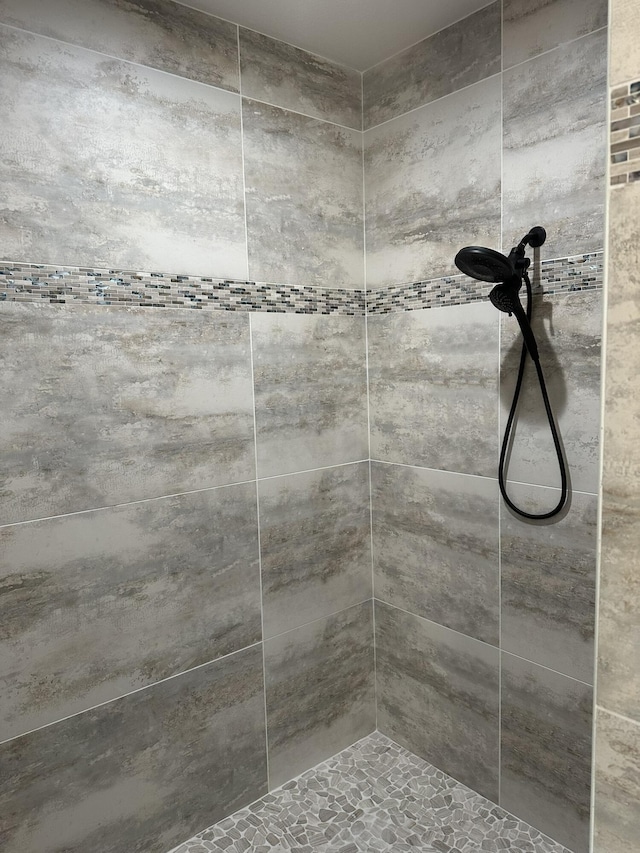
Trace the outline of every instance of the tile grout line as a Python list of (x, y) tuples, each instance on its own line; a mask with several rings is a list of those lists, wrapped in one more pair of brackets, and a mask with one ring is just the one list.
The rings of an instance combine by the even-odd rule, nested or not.
[(638, 728), (640, 728), (640, 719), (636, 719), (612, 710), (595, 702), (595, 709), (597, 712), (606, 714)]
[(254, 479), (237, 481), (191, 490), (154, 496), (115, 504), (108, 504), (47, 516), (42, 516), (10, 522), (0, 524), (0, 529), (53, 520), (95, 512), (118, 509), (131, 506), (193, 495), (265, 481), (308, 474), (313, 472), (361, 464), (370, 460), (360, 459), (317, 468), (295, 471)]
[(523, 657), (507, 650), (501, 649), (497, 646), (457, 630), (399, 606), (380, 598), (376, 597), (375, 601), (386, 606), (422, 621), (430, 624), (464, 638), (473, 643), (477, 643), (494, 650), (499, 655), (507, 655), (553, 673), (560, 676), (587, 687), (593, 690), (593, 685), (537, 662)]
[(0, 741), (0, 746), (49, 728), (98, 709), (115, 703), (134, 695), (151, 689), (165, 683), (219, 663), (234, 656), (242, 654), (263, 644), (259, 641), (212, 659), (198, 665), (160, 679), (151, 683), (90, 706), (81, 710), (20, 733)]
[[(238, 84), (240, 100), (240, 132), (241, 154), (242, 176), (243, 204), (245, 243), (246, 271), (247, 279), (250, 279), (249, 243), (248, 228), (247, 199), (245, 148), (244, 113), (244, 104), (242, 92), (242, 81), (239, 26), (236, 25), (237, 62), (238, 70)], [(257, 478), (257, 467), (256, 469), (256, 480)]]
[(255, 397), (254, 359), (253, 336), (251, 317), (249, 321), (251, 364), (251, 371), (254, 437), (254, 462), (256, 470), (256, 510), (259, 578), (261, 625), (261, 642), (263, 677), (263, 693), (265, 736), (265, 754), (267, 791), (271, 790), (269, 759), (268, 721), (267, 699), (266, 642), (264, 624), (264, 598), (262, 556), (259, 491), (258, 470), (257, 427), (257, 421)]

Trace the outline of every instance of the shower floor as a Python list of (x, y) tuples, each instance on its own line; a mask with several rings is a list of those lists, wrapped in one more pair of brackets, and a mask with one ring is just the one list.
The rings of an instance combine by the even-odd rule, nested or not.
[(373, 733), (352, 746), (180, 845), (171, 853), (282, 853), (361, 853), (373, 851), (439, 853), (502, 853), (570, 853), (567, 849), (422, 760), (379, 733)]

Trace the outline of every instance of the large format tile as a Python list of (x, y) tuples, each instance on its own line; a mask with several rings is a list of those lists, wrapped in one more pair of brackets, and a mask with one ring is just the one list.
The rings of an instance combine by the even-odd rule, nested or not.
[(250, 277), (255, 280), (299, 285), (306, 284), (353, 289), (363, 289), (362, 140), (360, 132), (247, 99), (243, 99), (243, 118), (249, 267)]
[(364, 127), (369, 128), (500, 72), (501, 68), (501, 2), (494, 2), (483, 9), (423, 40), (366, 71), (363, 76), (364, 112)]
[(240, 28), (240, 55), (243, 96), (360, 130), (362, 125), (361, 101), (362, 97), (362, 86), (360, 73), (352, 69), (254, 31)]
[[(572, 495), (568, 513), (559, 520), (544, 524), (530, 522), (515, 516), (502, 504), (501, 537), (502, 618), (501, 625), (503, 649), (583, 681), (592, 683), (594, 670), (595, 594), (597, 547), (597, 497), (577, 493)], [(516, 504), (530, 512), (541, 513), (554, 507), (560, 493), (546, 488), (509, 484), (509, 495)]]
[(0, 64), (3, 86), (0, 102), (0, 147), (4, 152), (0, 172), (4, 198), (0, 237), (4, 259), (130, 269), (154, 269), (243, 279), (247, 277), (242, 168), (240, 97), (222, 90), (13, 29), (0, 26)]
[(260, 641), (261, 625), (255, 484), (246, 484), (0, 528), (0, 599), (4, 616), (0, 652), (0, 740), (9, 738)]
[(548, 237), (543, 249), (545, 257), (557, 258), (600, 249), (604, 241), (605, 182), (607, 148), (606, 131), (607, 79), (607, 31), (599, 31), (504, 72), (503, 243), (505, 249), (518, 242), (532, 225), (545, 226)]
[[(602, 313), (602, 293), (595, 292), (550, 296), (535, 294), (533, 304), (533, 329), (537, 339), (542, 367), (552, 408), (559, 428), (572, 486), (575, 490), (597, 493), (599, 485), (599, 451)], [(556, 487), (560, 486), (559, 467), (535, 369), (531, 360), (527, 358), (524, 382), (516, 423), (515, 436), (508, 463), (507, 476), (513, 481)], [(502, 314), (501, 350), (501, 434), (505, 426), (515, 387), (523, 339), (515, 318)]]
[(592, 691), (589, 686), (510, 655), (502, 653), (502, 700), (501, 805), (577, 853), (587, 853), (589, 845), (589, 831), (591, 763)]
[(253, 339), (258, 469), (259, 476), (263, 477), (362, 460), (368, 456), (364, 318), (290, 315), (254, 314), (251, 319)]
[(498, 490), (496, 481), (446, 472), (392, 465), (372, 463), (372, 493), (375, 593), (377, 598), (478, 639), (499, 645), (499, 630)]
[(103, 307), (14, 304), (0, 305), (0, 361), (3, 377), (3, 472), (0, 500), (0, 524), (252, 479), (255, 475), (250, 352), (248, 316), (129, 308), (108, 310)]
[(235, 92), (239, 90), (238, 69), (237, 28), (234, 24), (167, 0), (51, 0), (0, 0), (0, 21), (36, 33), (192, 79)]
[(640, 371), (640, 321), (639, 317), (640, 255), (638, 249), (637, 224), (640, 220), (640, 184), (631, 184), (623, 190), (610, 192), (610, 218), (609, 277), (606, 350), (603, 482), (603, 507), (599, 625), (598, 702), (608, 708), (640, 721), (640, 674), (637, 662), (637, 651), (640, 646), (640, 503), (637, 484), (640, 477), (640, 446), (638, 440), (638, 422), (640, 414), (636, 381)]
[(608, 0), (555, 0), (551, 3), (546, 0), (503, 0), (503, 36), (504, 42), (503, 55), (504, 67), (507, 68), (580, 37), (593, 32), (607, 25), (608, 11)]
[(275, 787), (325, 759), (369, 733), (375, 728), (375, 705), (372, 608), (370, 601), (265, 641), (265, 666), (270, 787)]
[(495, 477), (497, 465), (497, 409), (498, 341), (499, 325), (498, 312), (489, 304), (471, 304), (463, 306), (421, 310), (371, 317), (368, 322), (371, 423), (371, 454), (374, 459), (466, 473)]
[(4, 853), (61, 853), (85, 853), (91, 849), (105, 853), (163, 853), (193, 833), (263, 795), (266, 790), (266, 765), (261, 647), (257, 646), (15, 740), (0, 745), (0, 845)]
[(640, 41), (637, 37), (637, 30), (638, 12), (636, 0), (611, 0), (611, 23), (610, 80), (612, 85), (640, 79)]
[(363, 463), (262, 480), (259, 487), (264, 636), (272, 636), (372, 598), (369, 490), (369, 465)]
[(593, 853), (636, 853), (640, 836), (640, 726), (630, 721), (611, 714), (599, 708), (597, 712), (596, 731), (595, 796), (594, 819), (595, 829)]
[(380, 730), (437, 767), (495, 802), (498, 798), (499, 696), (499, 653), (497, 649), (377, 601), (375, 613), (378, 711), (378, 726)]
[(373, 288), (389, 284), (422, 280), (455, 271), (454, 258), (459, 249), (469, 244), (498, 245), (500, 237), (501, 130), (501, 83), (499, 77), (493, 77), (366, 132), (364, 136), (365, 166), (367, 285)]

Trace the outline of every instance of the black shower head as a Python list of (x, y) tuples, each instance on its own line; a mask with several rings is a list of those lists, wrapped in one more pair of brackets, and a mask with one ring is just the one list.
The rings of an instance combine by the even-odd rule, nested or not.
[(518, 289), (513, 287), (513, 285), (501, 282), (494, 287), (489, 294), (489, 298), (493, 305), (499, 310), (512, 315), (514, 311), (515, 299), (519, 302)]
[(510, 259), (501, 253), (490, 248), (475, 246), (469, 246), (460, 250), (455, 257), (454, 263), (462, 272), (471, 277), (480, 280), (493, 283), (505, 282), (515, 275), (515, 269)]

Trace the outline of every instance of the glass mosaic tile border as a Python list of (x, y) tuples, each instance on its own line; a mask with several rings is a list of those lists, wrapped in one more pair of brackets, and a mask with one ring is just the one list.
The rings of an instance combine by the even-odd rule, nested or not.
[(443, 853), (447, 851), (501, 853), (571, 853), (566, 848), (411, 753), (380, 733), (375, 732), (328, 760), (180, 845), (171, 853), (295, 853)]
[(162, 308), (313, 314), (365, 315), (365, 292), (307, 286), (281, 285), (152, 272), (127, 271), (80, 267), (0, 262), (0, 301), (64, 304), (85, 303), (107, 306), (121, 305)]
[[(90, 304), (106, 306), (132, 306), (187, 309), (362, 316), (366, 313), (371, 315), (428, 308), (460, 305), (486, 300), (492, 285), (471, 279), (461, 274), (390, 286), (369, 292), (302, 286), (269, 284), (150, 272), (130, 272), (95, 268), (0, 262), (0, 301), (59, 304)], [(602, 251), (565, 258), (542, 261), (534, 276), (534, 288), (549, 294), (602, 289), (604, 268)]]
[[(493, 285), (460, 274), (407, 284), (393, 285), (367, 293), (367, 314), (372, 315), (427, 308), (466, 304), (486, 300)], [(604, 251), (599, 251), (558, 259), (543, 260), (532, 276), (533, 289), (550, 295), (589, 290), (602, 290), (604, 277)]]
[(612, 89), (611, 96), (610, 155), (611, 160), (610, 173), (610, 186), (620, 186), (640, 180), (640, 81), (633, 81)]

